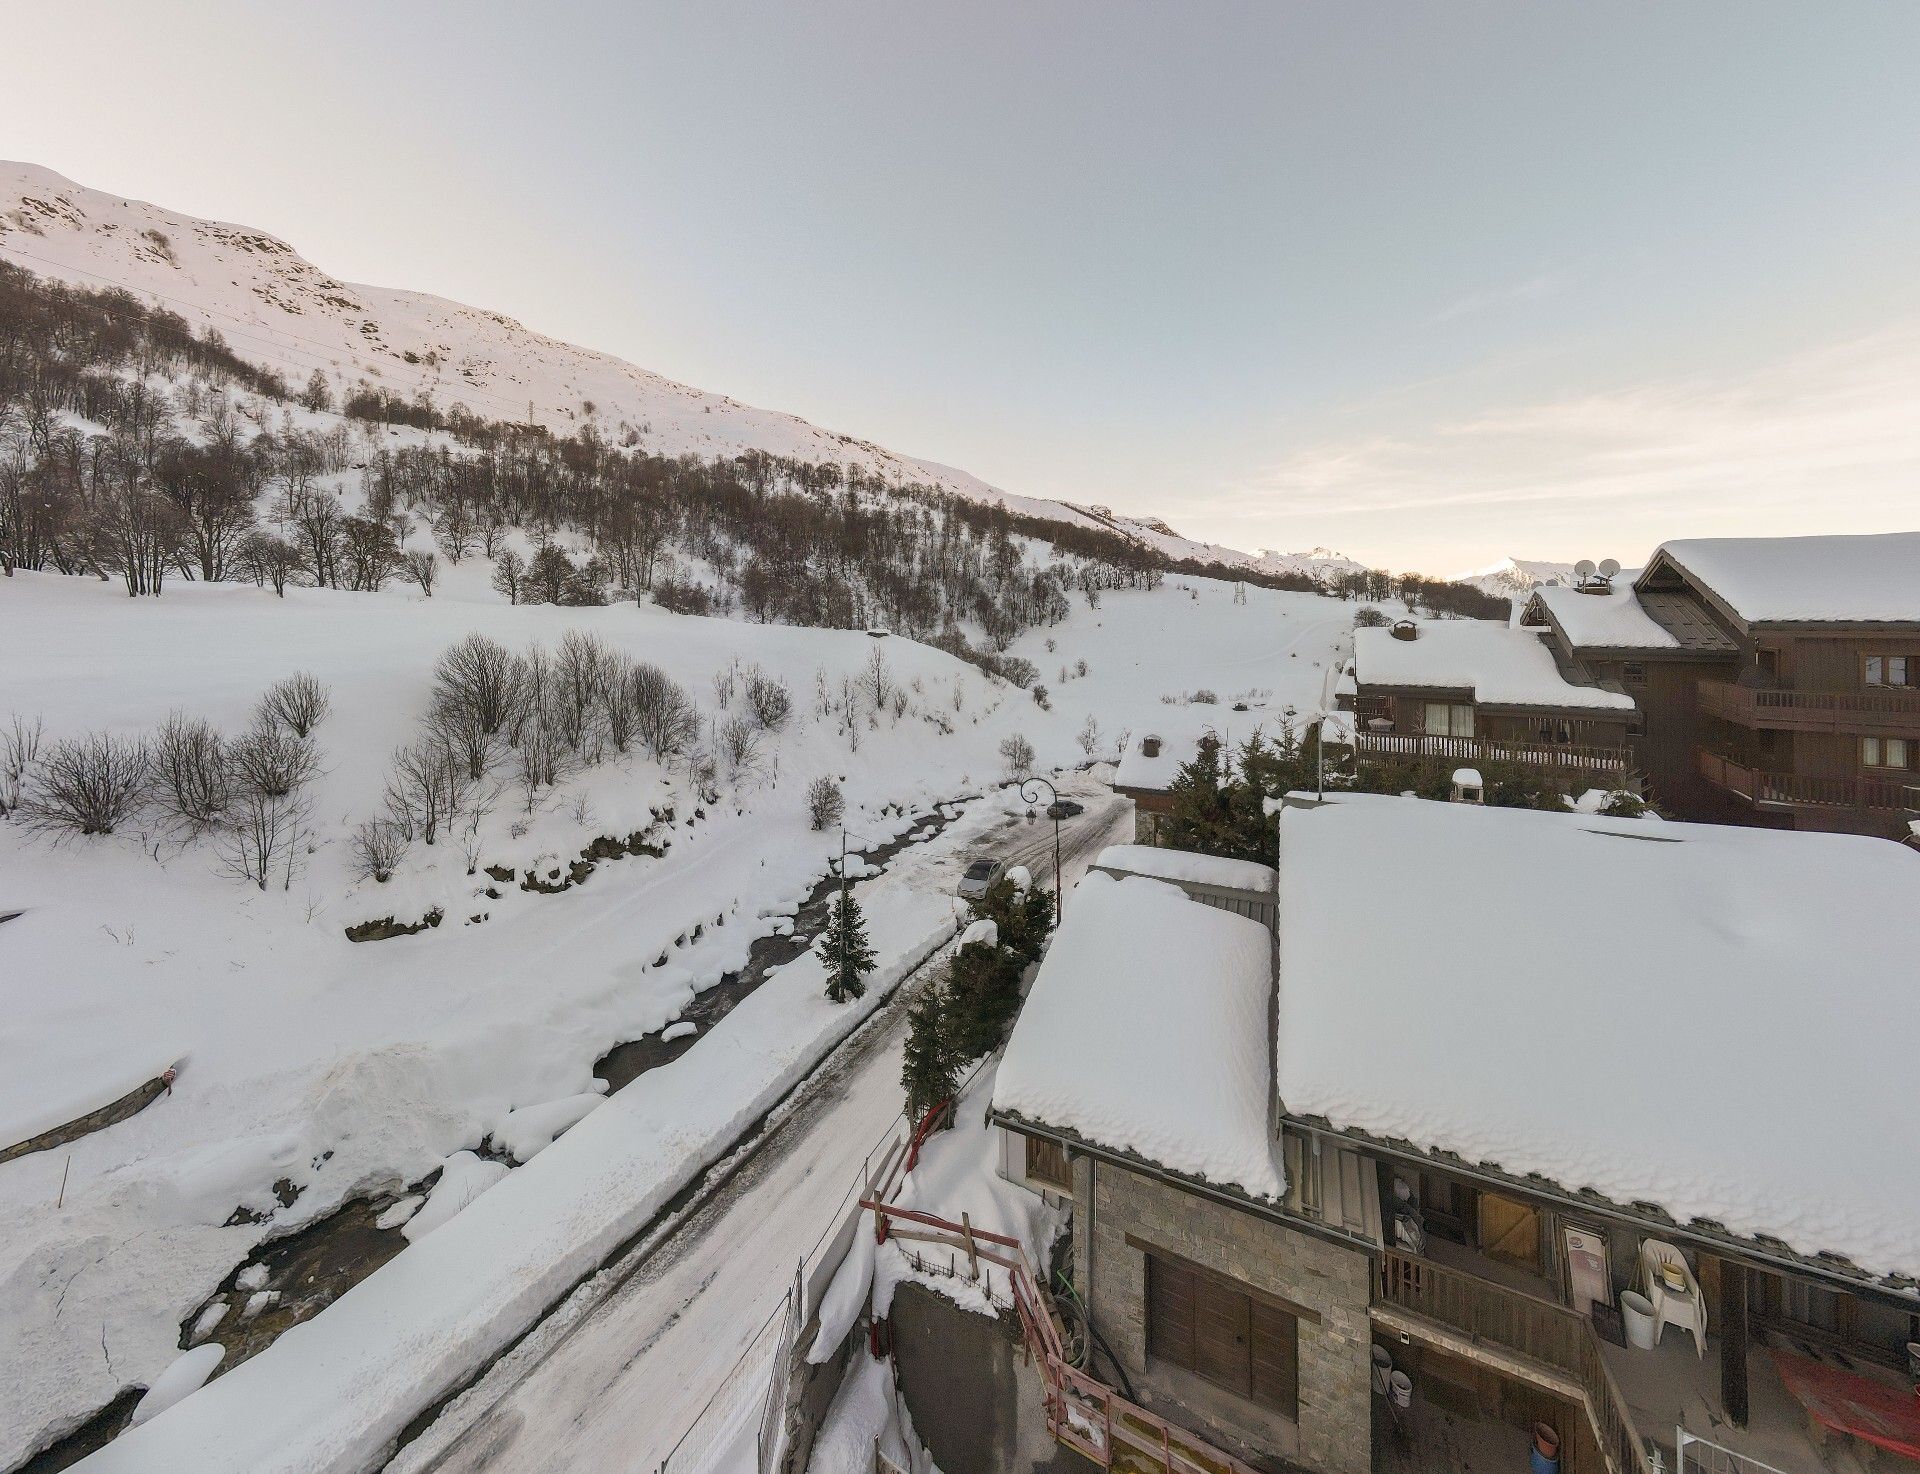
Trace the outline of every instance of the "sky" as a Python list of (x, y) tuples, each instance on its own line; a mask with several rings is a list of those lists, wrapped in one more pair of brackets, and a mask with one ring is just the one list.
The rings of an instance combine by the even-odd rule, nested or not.
[(969, 470), (1006, 489), (1163, 517), (1183, 533), (1248, 549), (1332, 546), (1374, 564), (1453, 574), (1507, 557), (1639, 561), (1666, 536), (1920, 528), (1920, 6), (1903, 1), (1359, 0), (1230, 4), (1117, 0), (702, 0), (698, 3), (38, 3), (8, 0), (0, 59), (0, 155), (40, 163), (89, 186), (273, 231), (334, 275), (470, 301), (681, 380)]

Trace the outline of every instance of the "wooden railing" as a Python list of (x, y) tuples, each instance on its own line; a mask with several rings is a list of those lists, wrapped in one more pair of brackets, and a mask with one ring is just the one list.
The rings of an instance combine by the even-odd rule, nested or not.
[(1622, 779), (1631, 766), (1632, 753), (1625, 747), (1502, 741), (1494, 739), (1369, 732), (1363, 729), (1356, 734), (1356, 753), (1361, 757), (1498, 763), (1597, 773), (1614, 780)]
[(1569, 1308), (1397, 1250), (1381, 1250), (1376, 1279), (1376, 1302), (1403, 1310), (1462, 1335), (1478, 1345), (1489, 1346), (1534, 1363), (1578, 1387), (1597, 1441), (1612, 1474), (1650, 1474), (1651, 1465), (1625, 1400), (1606, 1365), (1596, 1337), (1586, 1319)]
[(1707, 782), (1751, 804), (1787, 807), (1823, 807), (1901, 812), (1920, 812), (1920, 783), (1849, 777), (1826, 777), (1758, 771), (1704, 750), (1696, 750), (1697, 769)]
[(1700, 711), (1746, 727), (1784, 730), (1845, 731), (1871, 735), (1886, 733), (1920, 735), (1920, 691), (1895, 688), (1829, 692), (1747, 687), (1725, 682), (1700, 682), (1697, 688)]

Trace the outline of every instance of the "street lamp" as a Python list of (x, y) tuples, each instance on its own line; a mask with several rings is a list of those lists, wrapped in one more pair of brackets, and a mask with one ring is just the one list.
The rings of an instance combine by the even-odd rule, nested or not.
[[(846, 953), (848, 928), (846, 924), (847, 890), (847, 866), (849, 829), (842, 822), (842, 845), (837, 867), (841, 913), (841, 957), (840, 961), (842, 976), (846, 972), (847, 958)], [(864, 846), (874, 844), (867, 836), (853, 836), (861, 839)], [(831, 856), (828, 863), (833, 867)]]
[[(1053, 823), (1054, 835), (1054, 861), (1056, 888), (1056, 916), (1063, 914), (1064, 892), (1061, 881), (1060, 821), (1062, 815), (1057, 791), (1052, 783), (1043, 777), (1031, 776), (1022, 781), (1019, 791), (1022, 800), (1033, 806), (1037, 801), (1037, 790), (1044, 788), (1049, 798), (1047, 813)], [(1028, 811), (1029, 821), (1035, 817), (1032, 807)], [(1030, 788), (1036, 789), (1036, 793), (1029, 793)]]

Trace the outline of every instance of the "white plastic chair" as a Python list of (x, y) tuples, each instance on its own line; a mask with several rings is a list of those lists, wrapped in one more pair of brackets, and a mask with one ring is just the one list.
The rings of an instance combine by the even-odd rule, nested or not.
[[(1681, 1253), (1674, 1245), (1650, 1237), (1642, 1242), (1640, 1253), (1641, 1275), (1645, 1294), (1654, 1309), (1656, 1343), (1668, 1325), (1683, 1327), (1693, 1335), (1698, 1355), (1703, 1359), (1706, 1328), (1706, 1314), (1703, 1295), (1697, 1279)], [(1663, 1264), (1675, 1264), (1685, 1278), (1685, 1292), (1670, 1289), (1660, 1271)]]

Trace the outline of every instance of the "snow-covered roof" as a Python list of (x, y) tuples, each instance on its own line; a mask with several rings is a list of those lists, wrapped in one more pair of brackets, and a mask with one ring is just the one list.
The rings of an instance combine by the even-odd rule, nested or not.
[(1569, 682), (1558, 668), (1540, 632), (1486, 621), (1459, 620), (1420, 623), (1415, 640), (1397, 639), (1390, 629), (1364, 628), (1355, 631), (1355, 670), (1360, 685), (1380, 687), (1417, 687), (1472, 691), (1475, 702), (1493, 705), (1628, 711), (1634, 704), (1625, 694)]
[(1883, 918), (1911, 915), (1920, 889), (1920, 854), (1879, 839), (1725, 826), (1631, 821), (1365, 795), (1283, 812), (1276, 1083), (1285, 1110), (1522, 1174), (1539, 1173), (1570, 1192), (1591, 1187), (1617, 1203), (1657, 1202), (1681, 1222), (1710, 1218), (1738, 1235), (1772, 1235), (1803, 1254), (1838, 1253), (1871, 1274), (1920, 1276), (1920, 1175), (1894, 1166), (1888, 1144), (1920, 1140), (1920, 1093), (1913, 1088), (1920, 999), (1911, 935)]
[[(1204, 705), (1162, 706), (1148, 721), (1136, 724), (1118, 766), (1113, 786), (1153, 791), (1166, 791), (1181, 767), (1195, 759), (1202, 737), (1220, 735), (1225, 725), (1220, 707)], [(1151, 739), (1158, 739), (1158, 752), (1149, 756), (1145, 749)]]
[(1533, 591), (1532, 601), (1547, 609), (1575, 649), (1594, 648), (1662, 650), (1680, 649), (1680, 640), (1646, 613), (1632, 584), (1619, 580), (1603, 592), (1586, 592), (1566, 586), (1544, 586)]
[(1165, 881), (1089, 873), (1072, 893), (999, 1066), (993, 1108), (1207, 1181), (1276, 1199), (1284, 1181), (1269, 1126), (1272, 1081), (1267, 1027), (1271, 973), (1270, 932), (1256, 921), (1197, 903)]
[(1098, 868), (1171, 881), (1194, 883), (1273, 895), (1276, 882), (1276, 870), (1263, 864), (1152, 846), (1125, 844), (1105, 847), (1094, 863)]
[(1712, 591), (1747, 623), (1770, 622), (1920, 623), (1920, 531), (1881, 534), (1759, 538), (1682, 539), (1662, 544), (1653, 563), (1663, 555)]

